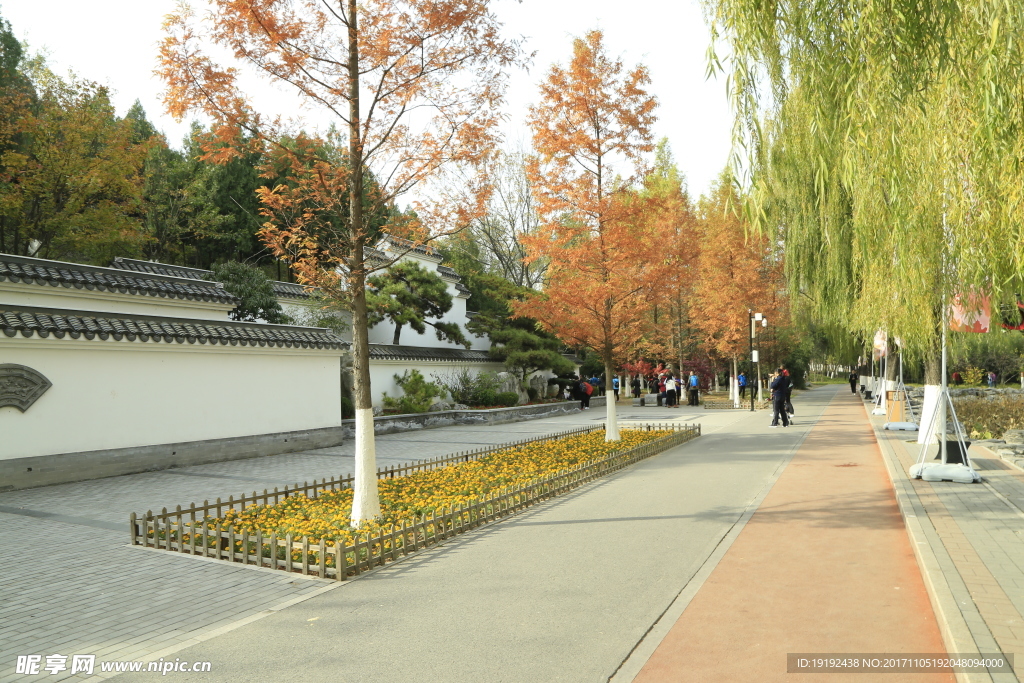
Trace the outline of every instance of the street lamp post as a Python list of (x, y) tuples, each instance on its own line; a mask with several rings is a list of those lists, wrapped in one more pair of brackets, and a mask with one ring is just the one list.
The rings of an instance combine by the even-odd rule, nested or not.
[[(751, 376), (748, 380), (748, 384), (753, 384), (754, 367), (754, 363), (758, 363), (758, 376), (756, 385), (751, 386), (751, 402), (750, 409), (752, 413), (755, 409), (755, 391), (760, 393), (760, 373), (759, 358), (756, 356), (753, 348), (754, 338), (756, 334), (756, 323), (763, 321), (763, 314), (754, 312), (748, 308), (750, 326), (749, 343)], [(766, 319), (763, 324), (766, 324)]]

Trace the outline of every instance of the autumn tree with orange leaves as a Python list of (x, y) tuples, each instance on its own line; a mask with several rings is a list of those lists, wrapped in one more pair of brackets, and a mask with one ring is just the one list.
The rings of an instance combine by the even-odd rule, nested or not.
[(702, 197), (699, 208), (702, 225), (702, 245), (690, 315), (692, 323), (698, 330), (709, 355), (731, 360), (735, 377), (737, 359), (746, 355), (749, 344), (749, 311), (761, 312), (776, 325), (782, 323), (784, 302), (781, 293), (784, 286), (781, 260), (768, 236), (747, 229), (738, 211), (740, 202), (730, 175), (726, 172), (719, 177), (707, 196)]
[[(543, 291), (516, 306), (516, 313), (536, 319), (567, 343), (593, 348), (602, 356), (608, 381), (613, 375), (615, 363), (640, 335), (640, 325), (652, 303), (659, 276), (657, 221), (651, 219), (655, 208), (636, 189), (647, 173), (645, 156), (654, 150), (651, 129), (657, 100), (646, 90), (651, 78), (643, 65), (627, 71), (621, 61), (609, 58), (599, 30), (573, 42), (573, 56), (567, 66), (554, 65), (541, 85), (541, 102), (530, 109), (528, 119), (536, 152), (527, 169), (542, 221), (540, 229), (524, 240), (531, 259), (548, 258), (549, 265)], [(607, 441), (619, 440), (614, 400), (607, 400)]]
[(693, 339), (689, 310), (693, 294), (698, 282), (698, 268), (701, 251), (702, 228), (694, 206), (688, 195), (684, 180), (675, 163), (667, 139), (662, 139), (657, 146), (654, 169), (645, 181), (644, 193), (657, 204), (658, 210), (654, 217), (661, 223), (658, 227), (660, 254), (667, 266), (657, 289), (655, 304), (646, 324), (647, 329), (634, 351), (636, 356), (676, 361), (681, 373), (688, 352), (692, 351)]
[[(179, 118), (194, 110), (212, 117), (217, 146), (208, 155), (214, 160), (241, 154), (239, 139), (262, 145), (278, 168), (287, 167), (290, 180), (261, 194), (266, 220), (261, 236), (276, 255), (289, 258), (300, 282), (321, 288), (332, 298), (352, 308), (356, 458), (352, 524), (379, 516), (369, 369), (365, 286), (368, 273), (390, 264), (372, 250), (381, 235), (405, 237), (408, 250), (464, 227), (484, 209), (487, 183), (471, 173), (495, 151), (508, 71), (525, 60), (518, 42), (506, 40), (486, 0), (233, 0), (210, 0), (211, 10), (200, 17), (183, 4), (166, 22), (160, 69), (168, 85), (167, 110)], [(239, 83), (243, 74), (254, 75), (291, 94), (297, 104), (317, 111), (336, 125), (346, 152), (341, 159), (324, 153), (325, 141), (296, 135), (281, 119), (259, 114)], [(393, 220), (375, 232), (365, 218), (414, 188), (433, 201), (416, 204), (419, 220)], [(373, 172), (380, 190), (370, 194), (363, 190), (365, 173)], [(232, 64), (219, 65), (208, 52), (232, 55)], [(458, 183), (444, 184), (444, 177), (459, 174)]]

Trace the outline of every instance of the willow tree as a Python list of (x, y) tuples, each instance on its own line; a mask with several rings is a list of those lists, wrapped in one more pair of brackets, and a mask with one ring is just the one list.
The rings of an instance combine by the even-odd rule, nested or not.
[(909, 352), (925, 356), (928, 383), (938, 383), (937, 343), (945, 302), (961, 291), (976, 287), (991, 293), (997, 302), (1022, 291), (1024, 244), (1021, 233), (1024, 185), (1024, 108), (1024, 5), (994, 1), (840, 0), (823, 11), (819, 3), (803, 0), (764, 3), (756, 0), (708, 0), (715, 37), (726, 40), (732, 52), (728, 62), (713, 61), (714, 66), (729, 71), (731, 94), (737, 113), (734, 139), (750, 173), (752, 223), (763, 231), (783, 227), (789, 286), (821, 323), (870, 336), (879, 326), (904, 339)]
[[(168, 85), (167, 106), (177, 118), (196, 110), (212, 118), (216, 149), (209, 154), (214, 161), (239, 155), (244, 141), (265, 147), (273, 165), (290, 169), (290, 182), (261, 192), (266, 222), (261, 236), (276, 255), (288, 257), (300, 282), (316, 287), (352, 310), (356, 452), (352, 521), (354, 525), (379, 515), (368, 353), (366, 275), (389, 264), (372, 250), (377, 237), (366, 218), (416, 187), (418, 196), (432, 198), (416, 205), (419, 221), (398, 215), (381, 232), (410, 239), (392, 242), (401, 252), (420, 247), (435, 237), (457, 231), (479, 215), (486, 198), (487, 183), (475, 181), (471, 170), (486, 163), (499, 143), (498, 127), (509, 70), (524, 60), (519, 43), (506, 39), (486, 0), (209, 0), (210, 11), (198, 16), (185, 2), (166, 20), (160, 70)], [(294, 112), (309, 111), (333, 125), (348, 151), (344, 159), (321, 155), (325, 141), (299, 135), (283, 116), (260, 113), (243, 88), (252, 79), (269, 84), (293, 98)], [(371, 171), (378, 180), (378, 191), (367, 193), (363, 179)], [(459, 173), (458, 184), (440, 182)], [(223, 66), (210, 55), (229, 60)]]

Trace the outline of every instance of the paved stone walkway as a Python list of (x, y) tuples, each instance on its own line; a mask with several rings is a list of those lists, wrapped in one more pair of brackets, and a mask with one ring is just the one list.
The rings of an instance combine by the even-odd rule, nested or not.
[[(909, 433), (882, 431), (883, 417), (870, 417), (883, 450), (892, 462), (897, 485), (902, 486), (918, 509), (917, 521), (921, 528), (921, 541), (927, 545), (932, 557), (923, 563), (935, 590), (946, 597), (947, 638), (958, 641), (960, 650), (1014, 654), (1018, 659), (1017, 670), (1024, 673), (1024, 507), (1024, 473), (984, 448), (971, 447), (970, 455), (983, 480), (981, 484), (934, 483), (908, 478), (909, 467), (916, 462), (920, 447)], [(998, 674), (977, 680), (1024, 681), (1024, 676), (1018, 675)], [(927, 457), (933, 458), (938, 446), (932, 446)]]
[[(260, 490), (352, 472), (354, 445), (350, 440), (339, 447), (78, 482), (0, 494), (0, 563), (4, 567), (0, 584), (0, 681), (29, 680), (14, 673), (17, 655), (94, 654), (109, 660), (153, 658), (198, 636), (339, 585), (332, 582), (128, 546), (128, 514)], [(489, 427), (459, 426), (377, 436), (378, 466), (387, 466), (551, 433), (597, 423), (605, 412), (597, 409), (568, 416)], [(690, 421), (700, 413), (652, 408), (620, 412), (655, 421)], [(51, 681), (66, 679), (69, 674), (44, 674)]]
[[(804, 657), (841, 657), (856, 653), (945, 653), (941, 633), (871, 430), (865, 426), (862, 407), (850, 396), (837, 395), (712, 573), (662, 639), (634, 680), (638, 683), (660, 683), (670, 681), (782, 681), (794, 678), (787, 666), (788, 654), (804, 653)], [(816, 673), (795, 676), (801, 680), (891, 680), (953, 683), (953, 674)]]
[[(17, 654), (95, 654), (106, 660), (173, 658), (214, 662), (212, 674), (172, 675), (178, 681), (302, 681), (319, 678), (356, 681), (630, 681), (643, 669), (641, 681), (768, 680), (781, 675), (788, 650), (895, 650), (870, 638), (876, 632), (892, 643), (909, 631), (918, 650), (1024, 654), (1024, 474), (979, 449), (971, 450), (986, 481), (976, 485), (922, 482), (905, 476), (918, 451), (905, 433), (876, 431), (876, 447), (867, 425), (880, 426), (843, 388), (822, 387), (798, 397), (796, 428), (768, 430), (766, 413), (619, 407), (622, 420), (701, 422), (704, 436), (587, 487), (355, 581), (338, 583), (128, 546), (127, 514), (348, 473), (352, 462), (351, 442), (340, 447), (0, 494), (0, 681), (33, 680), (12, 674)], [(597, 409), (569, 416), (490, 427), (459, 426), (378, 437), (379, 465), (395, 464), (600, 423), (605, 413)], [(702, 612), (688, 636), (733, 635), (727, 646), (762, 666), (753, 679), (716, 666), (706, 651), (675, 660), (650, 656), (669, 643), (672, 626)], [(858, 536), (847, 545), (873, 550), (858, 556), (856, 591), (840, 578), (847, 563), (841, 543), (832, 545), (821, 567), (779, 556), (780, 551), (844, 536)], [(811, 617), (794, 632), (785, 628), (800, 590), (813, 592)], [(750, 602), (712, 600), (718, 580), (753, 595)], [(906, 545), (896, 561), (877, 567), (871, 554), (892, 552), (901, 537)], [(1011, 674), (971, 674), (958, 681), (1021, 681)], [(860, 426), (854, 450), (842, 450), (837, 433)], [(848, 680), (909, 680), (913, 678), (856, 674)], [(832, 398), (852, 404), (818, 418)], [(750, 582), (761, 576), (776, 576), (759, 595)], [(758, 543), (739, 543), (743, 533), (761, 530)], [(156, 674), (124, 674), (123, 681), (152, 680)], [(783, 532), (795, 524), (804, 536), (786, 538)], [(893, 592), (871, 592), (874, 577)], [(842, 633), (848, 626), (859, 630), (853, 641)], [(859, 476), (863, 490), (845, 489)]]
[[(657, 619), (704, 565), (777, 475), (832, 395), (825, 389), (797, 397), (797, 427), (769, 430), (767, 414), (744, 411), (700, 411), (703, 436), (499, 522), (456, 538), (274, 614), (173, 653), (183, 661), (210, 661), (212, 672), (174, 675), (175, 681), (205, 683), (338, 681), (438, 683), (604, 681), (612, 674)], [(124, 674), (123, 683), (156, 680), (157, 674)], [(699, 413), (682, 409), (663, 409), (661, 414), (685, 417)], [(582, 424), (600, 420), (600, 410), (579, 415)], [(658, 414), (623, 408), (623, 416)]]

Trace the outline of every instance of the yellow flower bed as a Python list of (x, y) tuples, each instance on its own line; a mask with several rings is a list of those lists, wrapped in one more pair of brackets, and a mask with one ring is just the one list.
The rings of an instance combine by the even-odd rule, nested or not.
[[(238, 533), (291, 534), (296, 538), (304, 536), (318, 540), (322, 538), (352, 543), (357, 534), (373, 533), (392, 524), (411, 523), (422, 515), (449, 506), (458, 506), (508, 488), (517, 487), (594, 459), (672, 434), (669, 430), (647, 431), (625, 429), (621, 431), (621, 441), (606, 443), (604, 430), (557, 440), (534, 443), (499, 451), (477, 460), (378, 481), (382, 513), (381, 519), (354, 530), (349, 526), (353, 493), (351, 489), (336, 491), (324, 490), (314, 500), (300, 493), (273, 505), (254, 505), (241, 512), (231, 509), (221, 520), (224, 530), (233, 530)], [(218, 520), (207, 519), (208, 529)]]

